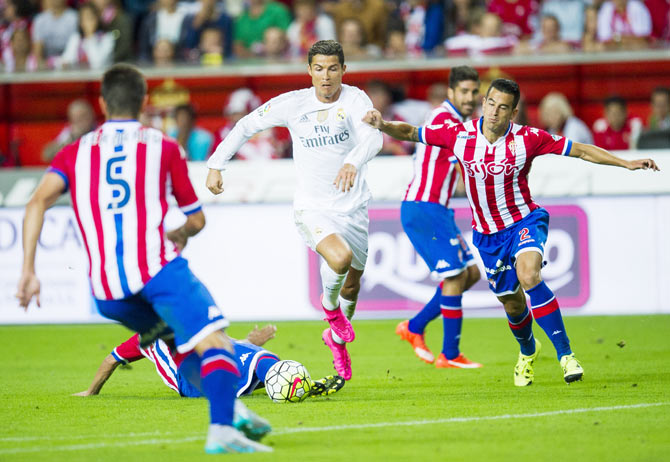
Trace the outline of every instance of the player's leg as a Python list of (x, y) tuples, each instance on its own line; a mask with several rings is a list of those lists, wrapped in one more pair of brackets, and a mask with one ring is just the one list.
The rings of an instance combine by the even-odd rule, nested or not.
[[(179, 353), (185, 353), (194, 350), (199, 360), (200, 387), (210, 403), (210, 426), (205, 450), (211, 453), (271, 451), (270, 448), (251, 441), (233, 427), (233, 421), (237, 388), (240, 375), (236, 358), (231, 341), (222, 330), (228, 325), (207, 289), (190, 271), (186, 262), (183, 258), (178, 257), (163, 268), (143, 289), (141, 293), (144, 299), (153, 306), (156, 312), (174, 331), (176, 348)], [(187, 362), (181, 364), (195, 364), (193, 355)], [(187, 377), (194, 374), (184, 371)]]

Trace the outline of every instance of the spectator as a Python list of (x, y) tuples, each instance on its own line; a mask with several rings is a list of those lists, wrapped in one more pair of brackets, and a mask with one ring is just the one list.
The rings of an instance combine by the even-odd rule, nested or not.
[(564, 40), (574, 46), (579, 44), (582, 40), (585, 26), (585, 0), (543, 0), (540, 9), (540, 17), (552, 16), (555, 17), (560, 25), (560, 31), (559, 36)]
[(525, 42), (521, 42), (517, 48), (517, 51), (522, 53), (529, 52), (537, 52), (549, 54), (552, 53), (566, 53), (572, 51), (570, 44), (562, 40), (560, 34), (561, 29), (558, 19), (552, 15), (547, 15), (542, 17), (540, 25), (540, 33), (533, 40)]
[(601, 7), (598, 13), (598, 22), (597, 33), (598, 41), (604, 44), (607, 49), (638, 49), (646, 47), (652, 31), (652, 23), (649, 11), (642, 1), (634, 0), (608, 0)]
[(389, 13), (384, 0), (344, 0), (340, 1), (329, 1), (323, 4), (324, 10), (333, 16), (338, 31), (340, 31), (344, 21), (350, 18), (357, 18), (361, 23), (366, 39), (367, 43), (374, 45), (380, 50), (384, 48), (387, 32), (387, 24)]
[(594, 144), (608, 150), (620, 150), (633, 149), (642, 127), (642, 121), (638, 118), (628, 116), (626, 101), (622, 98), (617, 96), (613, 96), (606, 99), (604, 103), (604, 117), (595, 121), (593, 126), (594, 140)]
[(68, 125), (62, 129), (55, 139), (44, 147), (42, 153), (42, 161), (46, 163), (50, 163), (54, 156), (59, 151), (65, 146), (72, 143), (85, 134), (95, 129), (96, 125), (95, 114), (92, 106), (87, 100), (81, 99), (77, 99), (68, 104), (67, 113)]
[[(232, 55), (233, 20), (224, 12), (222, 4), (214, 0), (200, 0), (197, 13), (187, 15), (184, 20), (181, 35), (181, 44), (188, 59), (193, 60), (191, 54), (200, 55), (197, 48), (201, 48), (201, 35), (207, 29), (216, 29), (220, 31), (219, 35), (220, 39), (219, 47), (222, 49), (223, 56), (228, 57)], [(213, 33), (209, 32), (210, 36), (213, 37)]]
[(404, 28), (393, 28), (389, 30), (386, 45), (384, 51), (384, 56), (389, 59), (398, 59), (405, 58), (408, 53)]
[(512, 52), (517, 45), (518, 40), (514, 35), (503, 36), (501, 19), (495, 14), (491, 13), (485, 13), (481, 10), (474, 13), (471, 19), (470, 33), (464, 34), (449, 38), (445, 41), (445, 47), (449, 55), (469, 55), (475, 57), (494, 54), (507, 54)]
[(404, 25), (405, 35), (405, 41), (408, 52), (412, 55), (416, 56), (424, 53), (431, 54), (436, 46), (442, 42), (444, 38), (445, 23), (444, 25), (445, 10), (443, 1), (429, 0), (406, 0), (400, 3), (399, 12)]
[(173, 43), (166, 39), (162, 39), (157, 41), (154, 45), (152, 52), (152, 57), (154, 66), (159, 67), (169, 67), (174, 65), (175, 53), (175, 47)]
[(285, 30), (289, 27), (291, 20), (290, 13), (286, 6), (278, 2), (271, 0), (249, 0), (249, 5), (241, 15), (235, 20), (234, 29), (234, 54), (239, 58), (245, 58), (262, 55), (263, 39), (265, 30), (269, 27), (278, 27)]
[(605, 48), (603, 43), (599, 42), (597, 37), (598, 19), (598, 11), (596, 7), (592, 6), (588, 6), (585, 10), (584, 15), (584, 31), (581, 46), (582, 44), (582, 51), (587, 52), (597, 52), (604, 51)]
[(223, 64), (224, 45), (222, 45), (223, 37), (222, 31), (218, 28), (205, 28), (200, 35), (200, 41), (198, 49), (199, 59), (201, 64), (207, 66), (219, 66)]
[[(372, 102), (374, 108), (379, 110), (385, 120), (406, 121), (403, 117), (395, 111), (392, 92), (388, 84), (380, 80), (370, 80), (365, 87), (365, 91)], [(402, 156), (411, 154), (413, 148), (413, 144), (409, 142), (397, 140), (383, 133), (383, 145), (379, 155), (385, 155)]]
[(176, 126), (167, 134), (176, 139), (181, 147), (186, 151), (187, 159), (193, 161), (204, 161), (208, 158), (212, 151), (214, 138), (212, 134), (206, 130), (195, 125), (196, 115), (194, 107), (190, 104), (183, 104), (175, 107), (175, 118)]
[(316, 41), (325, 40), (332, 40), (336, 39), (336, 31), (334, 21), (328, 15), (318, 12), (317, 7), (316, 0), (296, 0), (293, 4), (293, 10), (295, 18), (288, 27), (287, 34), (288, 39), (292, 56), (306, 56), (309, 49)]
[(32, 15), (32, 9), (29, 3), (19, 0), (7, 0), (2, 11), (2, 20), (0, 24), (0, 51), (4, 53), (4, 51), (11, 48), (11, 41), (15, 30), (21, 28), (28, 29), (30, 25), (30, 19)]
[(79, 31), (73, 34), (68, 41), (57, 67), (88, 67), (92, 69), (101, 69), (112, 64), (115, 38), (113, 32), (103, 32), (97, 7), (91, 2), (82, 5), (79, 9)]
[(133, 55), (133, 41), (134, 37), (132, 20), (124, 11), (121, 7), (118, 0), (91, 0), (99, 10), (101, 22), (105, 30), (113, 33), (115, 40), (113, 55), (113, 61), (116, 62), (128, 61), (132, 59)]
[(362, 22), (357, 18), (352, 17), (345, 20), (340, 23), (340, 27), (338, 31), (338, 40), (342, 46), (345, 56), (348, 61), (355, 60), (368, 59), (374, 57), (380, 57), (381, 51), (376, 45), (368, 44)]
[(536, 27), (537, 14), (539, 9), (539, 4), (537, 0), (491, 0), (488, 4), (488, 12), (496, 14), (502, 20), (502, 30), (500, 35), (506, 36), (511, 35), (521, 39), (531, 37)]
[(647, 129), (652, 130), (670, 130), (670, 88), (666, 87), (658, 87), (651, 93), (651, 112), (648, 119)]
[(33, 54), (37, 57), (40, 68), (44, 68), (53, 67), (54, 61), (62, 54), (71, 35), (77, 32), (78, 17), (76, 11), (67, 7), (66, 0), (44, 0), (44, 10), (35, 17), (32, 27)]
[(485, 3), (481, 0), (452, 0), (448, 3), (446, 15), (446, 36), (447, 38), (463, 34), (469, 33), (471, 22), (471, 18), (481, 10), (485, 8)]
[[(264, 160), (275, 159), (285, 157), (286, 152), (290, 145), (287, 130), (275, 127), (258, 133), (245, 143), (236, 154), (236, 158), (242, 160)], [(260, 99), (250, 90), (246, 88), (242, 88), (235, 91), (231, 94), (224, 110), (224, 116), (226, 119), (226, 124), (216, 132), (217, 138), (216, 145), (225, 138), (239, 120), (261, 104)]]
[(272, 26), (266, 29), (263, 38), (263, 56), (267, 59), (277, 61), (288, 58), (289, 54), (289, 49), (288, 40), (286, 36), (286, 32), (281, 28)]
[(159, 40), (166, 40), (171, 43), (176, 52), (179, 47), (179, 41), (181, 34), (182, 24), (185, 16), (183, 12), (177, 8), (177, 0), (157, 0), (158, 9), (149, 13), (143, 21), (140, 28), (138, 40), (139, 54), (140, 59), (144, 61), (149, 61), (152, 55), (152, 51)]
[(2, 58), (5, 72), (30, 72), (38, 70), (38, 62), (37, 58), (31, 51), (31, 39), (27, 27), (15, 28), (10, 39), (10, 43), (9, 47), (3, 50)]
[(567, 99), (562, 93), (556, 92), (550, 92), (541, 101), (539, 105), (539, 111), (540, 123), (549, 133), (559, 135), (567, 138), (575, 142), (587, 144), (593, 144), (593, 136), (585, 123), (578, 118), (574, 116), (572, 109)]
[(430, 86), (427, 91), (427, 100), (431, 107), (432, 108), (436, 108), (442, 105), (442, 104), (448, 97), (448, 85), (444, 83), (438, 82)]

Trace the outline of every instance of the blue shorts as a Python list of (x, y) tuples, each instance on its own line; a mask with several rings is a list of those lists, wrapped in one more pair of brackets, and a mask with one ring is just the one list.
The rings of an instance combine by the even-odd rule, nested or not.
[(519, 282), (515, 268), (517, 256), (521, 253), (529, 251), (534, 251), (544, 255), (544, 248), (548, 234), (549, 214), (544, 208), (538, 208), (518, 222), (508, 228), (492, 234), (483, 234), (473, 230), (473, 244), (477, 249), (483, 262), (488, 280), (490, 289), (498, 296), (516, 293), (519, 287)]
[(413, 201), (403, 201), (401, 205), (401, 221), (403, 228), (416, 250), (426, 263), (432, 272), (440, 279), (456, 276), (461, 273), (469, 266), (475, 263), (471, 252), (454, 220), (454, 211), (438, 203)]
[(141, 343), (144, 348), (158, 338), (166, 339), (173, 337), (178, 351), (182, 353), (192, 350), (194, 346), (212, 332), (225, 328), (229, 323), (223, 316), (206, 287), (195, 277), (188, 267), (187, 261), (181, 257), (177, 257), (160, 270), (138, 293), (119, 300), (96, 300), (98, 309), (103, 316), (120, 322), (130, 329), (140, 334)]

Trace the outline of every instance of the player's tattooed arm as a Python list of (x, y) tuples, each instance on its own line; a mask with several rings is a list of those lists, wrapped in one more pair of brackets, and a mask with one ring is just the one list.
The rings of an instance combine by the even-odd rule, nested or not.
[(375, 109), (368, 111), (362, 120), (369, 125), (396, 139), (407, 141), (419, 142), (418, 128), (404, 122), (392, 121), (390, 122), (383, 119), (381, 114), (378, 110)]
[(582, 143), (573, 143), (572, 149), (570, 153), (570, 157), (577, 157), (583, 160), (598, 164), (616, 166), (632, 170), (636, 170), (641, 169), (645, 170), (650, 169), (656, 172), (660, 170), (656, 163), (653, 159), (637, 159), (629, 161), (615, 156), (606, 150), (596, 146)]

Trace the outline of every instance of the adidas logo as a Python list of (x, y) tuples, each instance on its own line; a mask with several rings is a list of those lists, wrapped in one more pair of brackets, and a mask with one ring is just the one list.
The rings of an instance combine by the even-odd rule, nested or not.
[(437, 262), (436, 268), (437, 270), (450, 267), (450, 266), (445, 260), (441, 259)]
[(563, 331), (561, 330), (555, 330), (552, 334), (552, 336), (555, 335), (559, 334)]
[(299, 120), (299, 123), (302, 123), (309, 122), (309, 118), (308, 118), (307, 114), (303, 114)]
[(246, 360), (250, 355), (250, 353), (244, 353), (244, 354), (240, 356), (240, 362), (243, 366)]

